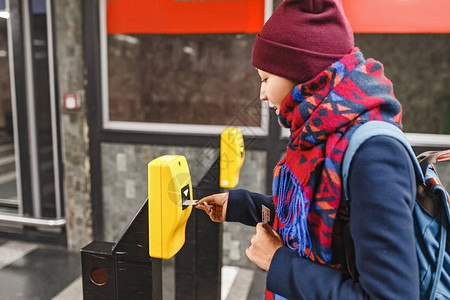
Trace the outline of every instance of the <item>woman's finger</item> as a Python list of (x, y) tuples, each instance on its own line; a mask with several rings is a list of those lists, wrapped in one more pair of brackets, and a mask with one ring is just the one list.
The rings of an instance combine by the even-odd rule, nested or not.
[(275, 231), (276, 230), (272, 228), (274, 227), (270, 227), (271, 229), (272, 234), (277, 235), (279, 234)]
[(259, 222), (261, 223), (257, 223), (256, 228), (256, 232), (267, 229), (265, 227), (264, 229), (263, 223)]
[(197, 205), (205, 203), (215, 203), (215, 199), (216, 195), (215, 194), (213, 195), (207, 196), (201, 199), (197, 202)]
[(205, 208), (205, 211), (209, 214), (211, 211), (211, 206), (206, 202), (203, 203), (203, 204)]
[(250, 247), (246, 249), (245, 252), (247, 257), (251, 260), (252, 260), (250, 250), (251, 252), (250, 248), (252, 247)]

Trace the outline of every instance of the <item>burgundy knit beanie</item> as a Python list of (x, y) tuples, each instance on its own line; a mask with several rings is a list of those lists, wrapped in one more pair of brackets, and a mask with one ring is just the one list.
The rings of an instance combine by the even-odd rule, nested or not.
[(313, 78), (332, 64), (351, 52), (354, 45), (354, 39), (352, 30), (346, 18), (342, 7), (341, 0), (284, 0), (273, 13), (256, 38), (253, 50), (252, 64), (257, 68), (270, 73), (302, 83)]

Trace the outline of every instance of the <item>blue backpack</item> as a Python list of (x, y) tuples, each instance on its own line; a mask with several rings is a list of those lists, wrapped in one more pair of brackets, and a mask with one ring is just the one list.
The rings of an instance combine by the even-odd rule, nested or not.
[(415, 168), (417, 181), (417, 195), (413, 213), (415, 230), (416, 250), (419, 264), (420, 282), (420, 299), (450, 299), (450, 242), (447, 233), (450, 218), (449, 195), (441, 183), (433, 164), (437, 162), (450, 159), (450, 150), (438, 152), (426, 152), (416, 157), (403, 132), (394, 125), (379, 121), (371, 121), (362, 125), (353, 133), (343, 159), (342, 174), (343, 197), (340, 212), (346, 211), (341, 219), (344, 223), (343, 234), (348, 273), (357, 280), (357, 273), (354, 255), (353, 242), (350, 237), (348, 220), (349, 210), (348, 188), (347, 183), (351, 161), (360, 146), (369, 138), (382, 135), (392, 137), (400, 141), (409, 152)]

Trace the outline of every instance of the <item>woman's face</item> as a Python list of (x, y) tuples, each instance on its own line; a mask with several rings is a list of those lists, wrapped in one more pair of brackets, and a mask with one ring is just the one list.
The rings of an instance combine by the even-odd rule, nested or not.
[(276, 114), (278, 115), (282, 104), (284, 100), (290, 91), (297, 85), (294, 81), (263, 71), (264, 70), (257, 69), (259, 75), (261, 79), (261, 83), (260, 96), (261, 101), (268, 101), (270, 107), (276, 108)]

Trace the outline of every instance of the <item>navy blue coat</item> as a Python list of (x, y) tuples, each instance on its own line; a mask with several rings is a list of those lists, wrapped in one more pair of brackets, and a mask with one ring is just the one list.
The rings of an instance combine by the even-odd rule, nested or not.
[[(359, 282), (345, 276), (343, 272), (311, 261), (299, 256), (297, 252), (285, 246), (278, 249), (273, 258), (267, 276), (266, 287), (272, 292), (289, 299), (419, 299), (419, 275), (414, 236), (414, 227), (412, 213), (416, 194), (415, 175), (411, 160), (405, 148), (396, 140), (389, 137), (378, 136), (370, 139), (363, 144), (355, 155), (350, 168), (349, 178), (350, 214), (350, 230), (355, 246), (356, 265), (360, 275)], [(230, 190), (226, 221), (237, 221), (247, 225), (255, 226), (261, 219), (261, 204), (270, 207), (273, 214), (275, 210), (271, 197), (243, 190)]]

